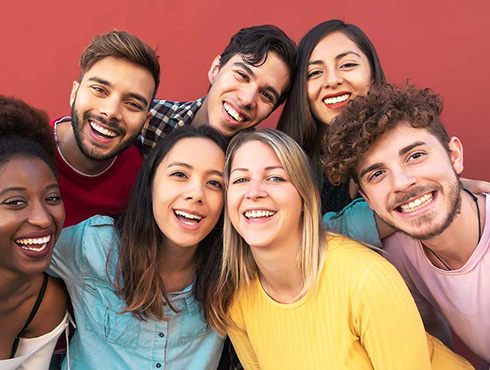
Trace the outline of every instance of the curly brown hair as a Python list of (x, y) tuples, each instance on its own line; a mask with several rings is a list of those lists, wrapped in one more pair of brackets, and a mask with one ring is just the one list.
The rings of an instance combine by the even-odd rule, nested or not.
[(443, 110), (443, 103), (441, 97), (428, 88), (420, 89), (413, 85), (400, 86), (387, 84), (370, 92), (365, 96), (358, 97), (347, 106), (328, 128), (327, 134), (323, 142), (324, 152), (322, 159), (323, 168), (329, 179), (334, 184), (344, 183), (350, 176), (356, 183), (360, 183), (356, 171), (360, 159), (379, 138), (402, 122), (407, 122), (414, 128), (424, 128), (437, 137), (445, 149), (449, 152), (449, 137), (439, 117)]

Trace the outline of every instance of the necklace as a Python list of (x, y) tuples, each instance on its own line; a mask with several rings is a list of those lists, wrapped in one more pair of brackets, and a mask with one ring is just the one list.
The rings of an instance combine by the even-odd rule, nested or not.
[[(478, 245), (481, 239), (481, 232), (482, 234), (481, 227), (481, 222), (480, 211), (478, 201), (478, 197), (466, 189), (462, 189), (465, 191), (470, 195), (475, 202), (477, 210), (478, 220), (478, 240), (477, 245)], [(431, 249), (427, 248), (431, 253), (435, 257), (436, 257), (439, 262), (448, 270), (446, 271), (450, 271), (452, 270), (444, 260)]]

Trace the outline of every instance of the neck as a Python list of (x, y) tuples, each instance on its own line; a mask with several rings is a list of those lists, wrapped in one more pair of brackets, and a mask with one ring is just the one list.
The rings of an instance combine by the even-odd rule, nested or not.
[[(462, 197), (461, 212), (456, 217), (451, 225), (441, 234), (433, 238), (423, 241), (423, 245), (436, 253), (439, 258), (443, 260), (447, 267), (442, 264), (432, 253), (428, 253), (427, 255), (434, 265), (444, 268), (449, 267), (451, 270), (460, 268), (466, 263), (473, 253), (479, 241), (480, 231), (482, 234), (486, 216), (485, 197), (478, 196), (478, 203), (480, 211), (479, 217), (476, 203), (472, 197), (466, 191), (462, 191)], [(478, 218), (480, 218), (481, 230), (479, 230), (479, 223)]]
[(298, 268), (297, 259), (300, 243), (299, 237), (297, 242), (287, 246), (283, 245), (277, 248), (271, 246), (258, 248), (251, 248), (254, 259), (259, 269), (259, 276), (263, 288), (271, 298), (280, 303), (291, 303), (301, 298), (299, 295), (303, 287), (303, 277)]
[(195, 114), (191, 124), (192, 126), (197, 127), (202, 125), (209, 124), (209, 121), (207, 111), (207, 97), (206, 97), (203, 102), (201, 106), (197, 111)]
[(70, 121), (58, 123), (56, 127), (57, 145), (64, 158), (72, 167), (81, 172), (88, 175), (96, 175), (104, 171), (111, 165), (114, 160), (114, 158), (102, 161), (94, 161), (85, 156), (79, 147)]
[(30, 284), (33, 279), (33, 276), (28, 276), (23, 274), (15, 273), (9, 270), (2, 269), (0, 272), (0, 302), (5, 301), (9, 298), (14, 296), (21, 295), (28, 289)]
[(198, 246), (188, 247), (184, 247), (178, 246), (168, 240), (161, 249), (160, 258), (161, 262), (160, 273), (165, 285), (165, 287), (168, 292), (179, 291), (184, 289), (193, 281), (195, 273), (195, 252)]

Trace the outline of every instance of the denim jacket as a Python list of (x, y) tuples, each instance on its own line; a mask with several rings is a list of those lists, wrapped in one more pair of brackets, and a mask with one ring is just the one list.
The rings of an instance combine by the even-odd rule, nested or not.
[[(77, 328), (69, 347), (70, 365), (72, 369), (207, 369), (216, 369), (220, 358), (224, 340), (211, 330), (204, 320), (203, 315), (192, 293), (192, 285), (179, 292), (168, 294), (172, 304), (179, 312), (175, 313), (166, 304), (164, 310), (170, 321), (139, 320), (129, 313), (120, 314), (126, 305), (116, 294), (107, 273), (106, 262), (110, 257), (109, 274), (113, 278), (119, 243), (112, 218), (105, 216), (94, 216), (80, 224), (64, 229), (54, 249), (52, 264), (49, 272), (65, 281), (74, 309)], [(114, 244), (114, 251), (109, 255), (109, 250)], [(67, 368), (66, 359), (63, 368)]]

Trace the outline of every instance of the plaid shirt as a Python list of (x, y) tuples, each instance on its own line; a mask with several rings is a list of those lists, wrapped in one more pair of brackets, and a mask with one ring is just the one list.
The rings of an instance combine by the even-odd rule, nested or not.
[(150, 109), (151, 118), (147, 127), (143, 130), (138, 139), (136, 145), (146, 157), (160, 140), (168, 135), (177, 128), (186, 125), (190, 125), (197, 111), (201, 108), (204, 97), (195, 101), (185, 102), (177, 102), (166, 100), (153, 99)]

